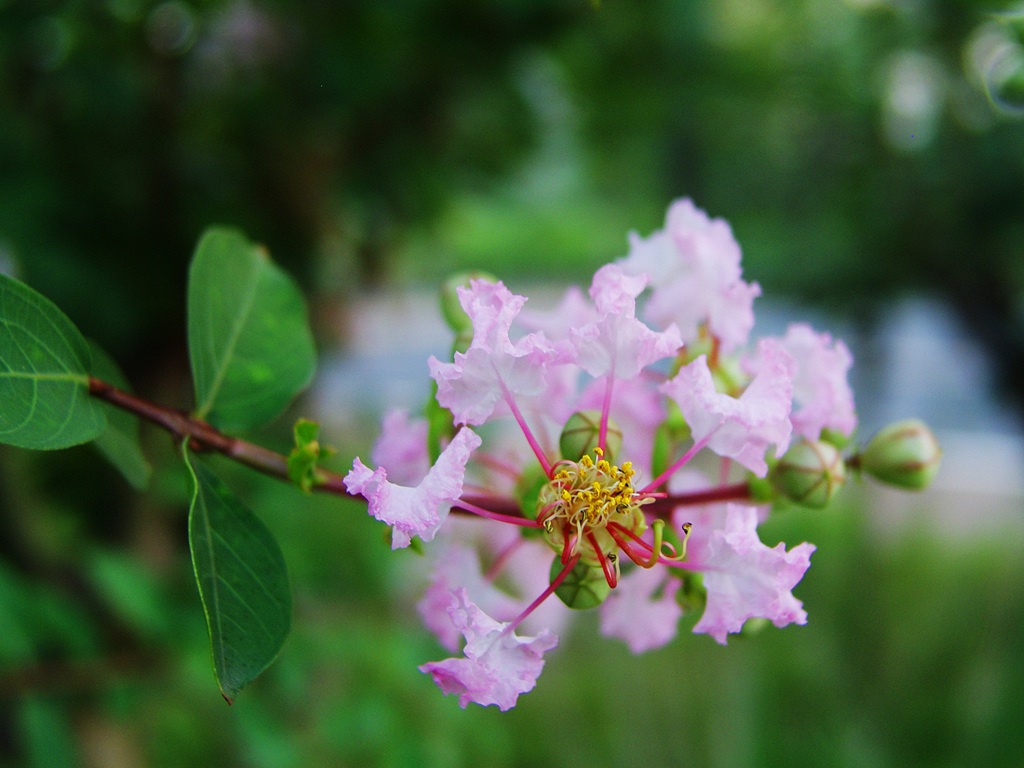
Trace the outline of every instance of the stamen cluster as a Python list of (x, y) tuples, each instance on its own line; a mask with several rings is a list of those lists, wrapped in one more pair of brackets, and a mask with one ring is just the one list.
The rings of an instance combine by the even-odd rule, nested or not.
[(586, 454), (578, 462), (563, 460), (555, 465), (553, 479), (541, 488), (538, 500), (538, 522), (543, 525), (546, 539), (551, 547), (562, 554), (564, 560), (577, 555), (584, 564), (606, 566), (606, 561), (615, 564), (619, 547), (613, 534), (609, 530), (610, 525), (639, 537), (648, 527), (640, 507), (644, 501), (634, 490), (632, 479), (636, 473), (629, 461), (620, 468), (606, 460), (600, 447), (594, 449), (596, 461)]

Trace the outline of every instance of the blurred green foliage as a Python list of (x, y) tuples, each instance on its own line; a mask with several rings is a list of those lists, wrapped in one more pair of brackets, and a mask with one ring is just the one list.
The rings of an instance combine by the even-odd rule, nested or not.
[[(304, 281), (328, 339), (332, 306), (354, 292), (388, 281), (437, 280), (448, 269), (484, 268), (507, 280), (581, 278), (626, 248), (625, 231), (658, 228), (668, 200), (683, 193), (732, 224), (745, 252), (745, 272), (772, 293), (787, 292), (864, 316), (899, 291), (926, 290), (947, 298), (992, 352), (1013, 392), (1024, 394), (1024, 122), (1022, 24), (1005, 3), (964, 0), (715, 0), (588, 3), (583, 0), (415, 0), (287, 3), (269, 0), (0, 0), (0, 263), (49, 297), (116, 358), (141, 394), (185, 407), (185, 269), (199, 233), (212, 222), (240, 226)], [(591, 765), (595, 764), (1013, 766), (1023, 763), (1024, 572), (1015, 537), (953, 542), (926, 531), (887, 538), (866, 522), (860, 504), (822, 513), (788, 513), (773, 530), (791, 544), (807, 538), (821, 547), (798, 594), (808, 606), (810, 625), (735, 640), (727, 650), (696, 637), (640, 658), (597, 636), (594, 618), (585, 615), (515, 712), (459, 708), (414, 668), (442, 654), (400, 595), (407, 585), (378, 524), (353, 505), (307, 498), (258, 478), (230, 477), (282, 542), (295, 590), (295, 630), (278, 662), (228, 709), (215, 691), (203, 618), (187, 558), (185, 478), (167, 469), (168, 443), (147, 430), (143, 436), (155, 469), (149, 492), (139, 495), (87, 447), (50, 457), (0, 448), (0, 766)], [(366, 437), (323, 435), (343, 447), (333, 464), (341, 469)], [(288, 434), (267, 433), (258, 438), (286, 451)]]

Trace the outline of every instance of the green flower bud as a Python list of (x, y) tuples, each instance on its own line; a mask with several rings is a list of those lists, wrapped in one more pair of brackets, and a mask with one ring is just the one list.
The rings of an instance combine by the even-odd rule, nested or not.
[(497, 282), (496, 278), (489, 274), (482, 272), (474, 271), (455, 274), (445, 281), (441, 289), (440, 300), (442, 313), (448, 326), (459, 336), (468, 336), (471, 340), (473, 330), (471, 320), (462, 307), (458, 297), (457, 288), (462, 287), (469, 287), (471, 280), (480, 279)]
[[(567, 422), (560, 435), (559, 444), (562, 457), (576, 462), (584, 455), (591, 454), (599, 444), (601, 413), (595, 410), (575, 412)], [(621, 449), (622, 441), (622, 431), (613, 420), (608, 421), (604, 458), (611, 462)]]
[(773, 478), (771, 473), (766, 478), (761, 478), (754, 476), (751, 472), (748, 476), (747, 482), (751, 501), (756, 504), (766, 504), (774, 502), (778, 496), (778, 492), (773, 483)]
[(750, 637), (755, 636), (766, 630), (772, 624), (769, 619), (762, 617), (752, 617), (745, 621), (739, 634), (740, 637)]
[(832, 429), (826, 428), (821, 431), (820, 439), (825, 442), (829, 443), (840, 450), (845, 448), (851, 443), (851, 437), (843, 433)]
[(916, 419), (909, 419), (888, 425), (874, 436), (861, 454), (853, 459), (853, 463), (879, 481), (899, 487), (918, 490), (927, 487), (937, 473), (941, 457), (941, 449), (934, 434), (926, 424)]
[[(563, 603), (571, 609), (584, 610), (598, 606), (606, 599), (611, 589), (600, 567), (588, 565), (580, 562), (567, 575), (560, 585), (555, 589), (555, 593)], [(553, 561), (549, 578), (552, 582), (557, 577), (564, 567), (557, 556)]]
[(828, 442), (804, 440), (793, 445), (772, 469), (771, 478), (776, 489), (786, 498), (802, 506), (813, 508), (825, 508), (845, 480), (845, 463), (837, 448)]

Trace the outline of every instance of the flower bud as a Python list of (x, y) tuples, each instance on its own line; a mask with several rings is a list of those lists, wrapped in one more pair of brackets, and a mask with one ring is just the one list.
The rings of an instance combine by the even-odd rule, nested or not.
[(825, 428), (821, 432), (820, 439), (825, 442), (829, 443), (840, 450), (844, 449), (851, 443), (851, 436), (837, 430)]
[[(604, 602), (611, 589), (600, 567), (588, 565), (580, 562), (567, 575), (560, 585), (555, 589), (555, 593), (564, 604), (572, 609), (583, 610), (595, 607)], [(557, 577), (564, 567), (557, 556), (552, 563), (550, 577), (552, 581)]]
[(496, 278), (489, 274), (477, 271), (457, 273), (453, 275), (444, 282), (441, 288), (440, 301), (443, 316), (450, 329), (460, 336), (468, 335), (471, 340), (473, 328), (471, 319), (461, 306), (457, 289), (461, 287), (469, 287), (471, 280), (481, 279), (493, 282), (498, 282)]
[[(562, 457), (576, 462), (584, 455), (591, 454), (599, 444), (601, 413), (595, 409), (575, 412), (567, 422), (559, 438), (559, 445)], [(621, 449), (623, 432), (614, 421), (609, 420), (607, 427), (606, 444), (604, 448), (604, 458), (612, 462)]]
[(828, 442), (804, 440), (793, 445), (773, 467), (771, 477), (774, 486), (784, 497), (802, 506), (813, 508), (825, 508), (845, 480), (845, 463), (837, 448)]
[(875, 435), (855, 461), (860, 468), (881, 482), (909, 489), (922, 489), (928, 486), (938, 470), (941, 457), (941, 449), (934, 434), (926, 424), (916, 419), (908, 419), (888, 425)]

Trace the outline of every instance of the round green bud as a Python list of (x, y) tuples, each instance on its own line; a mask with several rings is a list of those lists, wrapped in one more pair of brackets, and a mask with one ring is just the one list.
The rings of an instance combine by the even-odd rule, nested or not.
[(463, 309), (459, 300), (457, 289), (461, 287), (469, 287), (472, 280), (481, 279), (493, 282), (498, 282), (496, 278), (487, 273), (477, 271), (457, 273), (446, 280), (441, 287), (440, 302), (443, 316), (450, 329), (460, 336), (467, 335), (472, 339), (472, 321)]
[[(579, 562), (556, 589), (555, 593), (563, 603), (571, 609), (582, 610), (593, 608), (601, 604), (607, 597), (610, 592), (610, 588), (602, 570), (599, 566), (593, 566)], [(564, 567), (557, 556), (553, 561), (550, 573), (550, 581), (554, 581)]]
[(752, 474), (748, 474), (748, 487), (751, 501), (756, 504), (765, 504), (772, 503), (778, 497), (778, 492), (773, 483), (771, 473), (768, 477), (762, 478), (757, 477)]
[(879, 481), (899, 487), (918, 490), (928, 486), (938, 471), (942, 452), (934, 434), (924, 422), (916, 419), (908, 419), (888, 425), (877, 433), (870, 441), (862, 453), (853, 460), (854, 464)]
[(782, 496), (802, 506), (813, 508), (825, 508), (845, 480), (845, 462), (837, 448), (828, 442), (804, 440), (792, 446), (773, 468), (771, 475), (772, 483)]
[(844, 449), (851, 443), (851, 437), (843, 433), (832, 429), (826, 428), (821, 431), (820, 439), (824, 442), (829, 443), (840, 450)]
[(767, 629), (772, 624), (769, 619), (762, 617), (753, 617), (746, 620), (743, 625), (740, 632), (740, 637), (751, 637), (759, 634)]
[[(559, 439), (559, 445), (562, 457), (572, 461), (577, 461), (585, 455), (591, 454), (599, 444), (601, 413), (595, 409), (575, 412), (569, 419), (563, 429)], [(604, 458), (612, 462), (621, 449), (622, 441), (622, 431), (614, 421), (608, 420)]]

